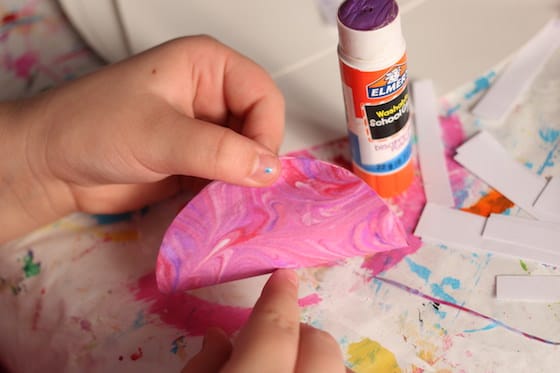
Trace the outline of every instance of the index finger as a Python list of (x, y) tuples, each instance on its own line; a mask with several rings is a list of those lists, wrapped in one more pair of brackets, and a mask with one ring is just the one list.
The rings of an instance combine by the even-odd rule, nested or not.
[(300, 311), (298, 306), (297, 275), (291, 270), (280, 269), (274, 272), (263, 289), (261, 296), (257, 302), (247, 323), (240, 333), (233, 350), (232, 355), (222, 372), (239, 372), (248, 373), (265, 371), (270, 372), (290, 372), (294, 370), (297, 358), (300, 321)]
[(229, 65), (225, 72), (224, 85), (224, 91), (227, 102), (233, 113), (243, 119), (242, 134), (264, 145), (274, 152), (278, 151), (283, 137), (285, 116), (285, 106), (284, 99), (282, 94), (272, 79), (262, 68), (238, 54), (234, 54), (230, 59)]

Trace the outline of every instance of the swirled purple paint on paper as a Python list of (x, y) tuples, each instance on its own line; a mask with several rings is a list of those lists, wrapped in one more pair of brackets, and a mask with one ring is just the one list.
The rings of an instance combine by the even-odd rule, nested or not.
[(321, 161), (304, 158), (283, 157), (281, 177), (271, 186), (262, 188), (243, 187), (222, 182), (212, 182), (179, 213), (166, 232), (159, 253), (156, 272), (159, 289), (164, 292), (191, 289), (267, 273), (277, 268), (296, 268), (337, 263), (346, 258), (366, 255), (407, 246), (406, 233), (400, 221), (391, 211), (385, 202), (363, 181), (346, 169)]

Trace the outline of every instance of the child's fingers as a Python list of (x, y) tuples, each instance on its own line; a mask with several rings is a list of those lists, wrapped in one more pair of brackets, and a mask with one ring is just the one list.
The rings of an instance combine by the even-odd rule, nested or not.
[(260, 66), (238, 54), (234, 54), (229, 60), (225, 70), (224, 85), (224, 91), (227, 105), (234, 115), (243, 119), (243, 126), (241, 133), (254, 140), (277, 152), (283, 136), (285, 113), (284, 99), (280, 91), (266, 72)]
[(228, 338), (222, 330), (217, 328), (211, 328), (206, 333), (201, 351), (192, 358), (183, 369), (181, 373), (213, 373), (218, 372), (223, 365), (228, 360), (231, 353), (232, 347), (231, 343)]
[(170, 108), (166, 115), (162, 115), (157, 123), (152, 123), (137, 133), (140, 138), (132, 143), (134, 157), (150, 171), (165, 175), (172, 174), (186, 175), (219, 180), (247, 186), (259, 186), (271, 184), (278, 176), (280, 169), (280, 163), (276, 155), (261, 144), (231, 130), (211, 123), (186, 117)]
[(282, 94), (268, 73), (259, 65), (231, 48), (208, 36), (199, 35), (176, 39), (140, 55), (134, 62), (139, 68), (138, 80), (142, 80), (146, 71), (153, 71), (153, 66), (157, 66), (157, 73), (150, 76), (151, 90), (189, 117), (194, 117), (218, 124), (225, 124), (231, 115), (241, 122), (241, 133), (277, 153), (281, 142), (284, 128), (284, 100)]
[(300, 331), (300, 335), (299, 348), (296, 373), (311, 373), (315, 372), (330, 373), (345, 373), (347, 371), (343, 363), (343, 357), (339, 346), (333, 337), (329, 334), (325, 332), (302, 323)]
[(300, 324), (299, 320), (300, 314), (297, 299), (297, 278), (295, 272), (288, 270), (277, 270), (272, 275), (264, 288), (260, 298), (257, 302), (249, 320), (237, 339), (233, 353), (230, 360), (224, 368), (223, 372), (231, 373), (273, 372), (293, 372), (296, 364)]
[(138, 209), (174, 195), (181, 189), (180, 180), (173, 178), (166, 178), (155, 183), (128, 184), (114, 184), (87, 186), (72, 185), (71, 190), (77, 205), (77, 209), (84, 212), (96, 214), (102, 214), (119, 213)]

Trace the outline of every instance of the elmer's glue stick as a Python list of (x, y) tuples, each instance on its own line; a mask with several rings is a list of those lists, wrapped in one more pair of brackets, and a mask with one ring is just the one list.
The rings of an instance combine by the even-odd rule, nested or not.
[(353, 171), (370, 185), (381, 197), (392, 197), (402, 192), (412, 183), (414, 172), (411, 157), (411, 124), (409, 120), (409, 97), (408, 90), (406, 45), (402, 34), (398, 6), (394, 0), (345, 0), (338, 9), (338, 20), (339, 42), (338, 51), (349, 138), (352, 152)]

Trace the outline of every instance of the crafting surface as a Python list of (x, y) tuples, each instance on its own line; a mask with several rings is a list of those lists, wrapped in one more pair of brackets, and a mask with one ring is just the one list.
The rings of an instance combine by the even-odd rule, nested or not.
[[(159, 245), (166, 228), (190, 197), (184, 196), (141, 211), (117, 216), (73, 215), (0, 249), (0, 355), (27, 372), (41, 365), (41, 371), (122, 372), (178, 371), (199, 348), (207, 326), (221, 326), (228, 334), (235, 334), (245, 321), (265, 279), (261, 277), (188, 292), (164, 295), (157, 290), (154, 269)], [(444, 245), (425, 244), (418, 251), (403, 258), (403, 253), (385, 253), (349, 261), (341, 266), (311, 268), (298, 271), (303, 320), (332, 333), (339, 342), (348, 363), (357, 372), (385, 371), (396, 372), (557, 372), (560, 349), (560, 303), (497, 301), (494, 292), (496, 274), (560, 274), (555, 267)], [(0, 77), (2, 98), (24, 96), (64, 82), (99, 66), (99, 62), (84, 46), (51, 1), (2, 1), (0, 9), (4, 22), (0, 28)], [(513, 157), (541, 176), (560, 175), (558, 144), (560, 137), (560, 79), (539, 77), (521, 106), (515, 108), (508, 123), (495, 133)], [(467, 110), (499, 72), (489, 71), (439, 102), (441, 129), (456, 207), (480, 214), (505, 212), (517, 216), (519, 209), (456, 163), (452, 157), (454, 149), (481, 127)], [(425, 201), (419, 176), (405, 194), (388, 202), (409, 232), (413, 231)], [(348, 166), (348, 146), (346, 138), (298, 153)], [(307, 86), (298, 83), (298, 88), (308, 96)], [(308, 130), (322, 130), (311, 123)]]

